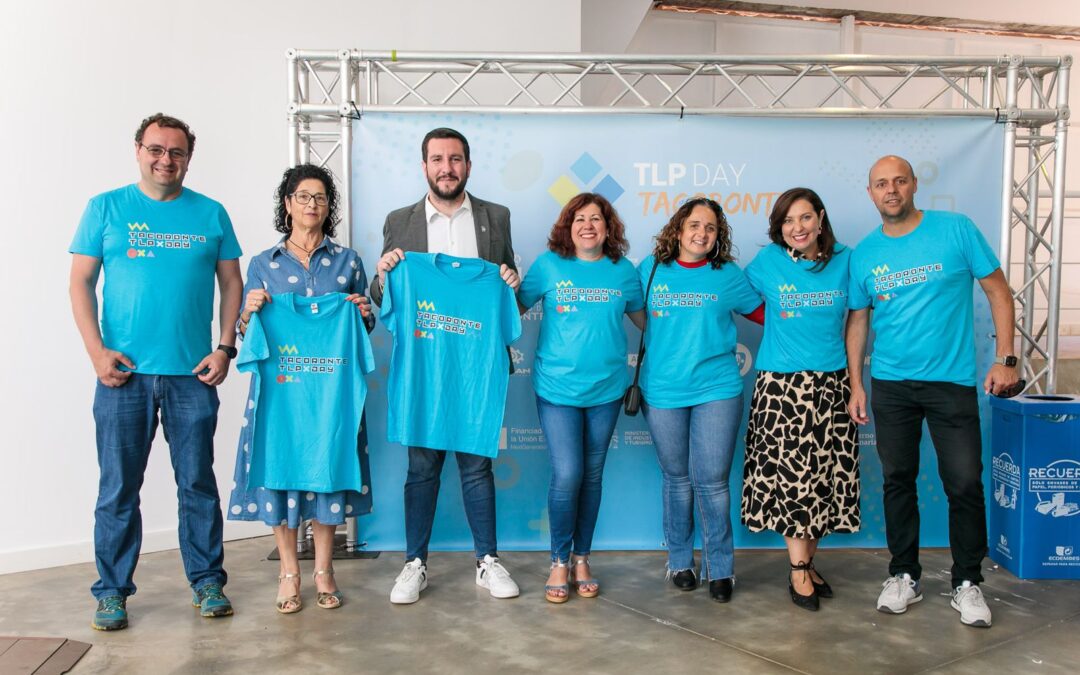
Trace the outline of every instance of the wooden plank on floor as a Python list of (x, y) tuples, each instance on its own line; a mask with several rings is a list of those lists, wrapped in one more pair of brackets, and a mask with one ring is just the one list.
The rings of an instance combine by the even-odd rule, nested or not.
[(88, 643), (71, 640), (66, 640), (64, 644), (44, 663), (32, 675), (61, 675), (70, 671), (89, 649), (92, 645)]
[(0, 673), (14, 675), (31, 674), (54, 654), (65, 642), (65, 638), (19, 638), (16, 643), (0, 655)]

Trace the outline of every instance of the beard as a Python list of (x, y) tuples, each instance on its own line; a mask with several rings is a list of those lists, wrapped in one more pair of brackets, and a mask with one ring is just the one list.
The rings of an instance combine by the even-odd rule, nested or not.
[(447, 201), (454, 201), (464, 193), (467, 181), (467, 177), (460, 180), (455, 187), (449, 190), (444, 190), (440, 188), (435, 180), (428, 178), (429, 186), (433, 194), (437, 196), (440, 200)]

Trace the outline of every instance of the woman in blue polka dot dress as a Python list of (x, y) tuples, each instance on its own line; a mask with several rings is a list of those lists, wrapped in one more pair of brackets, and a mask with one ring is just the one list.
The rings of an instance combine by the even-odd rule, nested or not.
[[(361, 259), (354, 250), (337, 245), (332, 239), (338, 223), (338, 195), (329, 172), (320, 167), (306, 163), (286, 171), (276, 192), (275, 229), (285, 235), (279, 243), (250, 260), (245, 288), (245, 305), (237, 326), (242, 337), (251, 318), (275, 294), (289, 292), (310, 296), (343, 291), (361, 312), (369, 332), (375, 323), (366, 292), (367, 280)], [(251, 440), (254, 427), (250, 423), (254, 404), (253, 381), (243, 420), (227, 518), (234, 520), (261, 521), (273, 527), (280, 556), (279, 584), (276, 605), (280, 613), (293, 613), (301, 610), (299, 566), (296, 549), (297, 529), (304, 520), (311, 520), (315, 547), (315, 581), (318, 607), (332, 609), (341, 606), (342, 597), (333, 578), (332, 555), (335, 529), (347, 517), (370, 513), (372, 502), (366, 433), (366, 420), (362, 420), (358, 441), (358, 458), (361, 470), (362, 487), (360, 493), (351, 490), (331, 493), (277, 490), (248, 485)]]

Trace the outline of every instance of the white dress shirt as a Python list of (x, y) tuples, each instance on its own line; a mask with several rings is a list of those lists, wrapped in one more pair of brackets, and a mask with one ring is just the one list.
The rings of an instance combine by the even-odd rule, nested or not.
[(460, 257), (479, 257), (476, 236), (473, 211), (470, 198), (466, 192), (462, 205), (449, 217), (442, 214), (430, 203), (430, 197), (425, 199), (425, 208), (427, 223), (428, 253), (444, 253)]

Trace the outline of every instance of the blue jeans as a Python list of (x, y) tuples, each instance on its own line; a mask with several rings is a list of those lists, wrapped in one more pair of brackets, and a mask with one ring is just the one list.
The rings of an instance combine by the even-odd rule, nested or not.
[(694, 568), (694, 510), (696, 506), (703, 541), (701, 574), (706, 581), (733, 577), (734, 549), (730, 513), (729, 477), (737, 432), (742, 418), (743, 398), (741, 394), (735, 398), (713, 401), (690, 407), (667, 409), (643, 406), (662, 472), (663, 524), (668, 550), (668, 569), (673, 572)]
[[(426, 562), (440, 485), (440, 475), (448, 452), (417, 447), (408, 447), (409, 465), (404, 491), (406, 538), (406, 560), (420, 559)], [(487, 555), (497, 556), (494, 478), (491, 459), (468, 453), (456, 452), (455, 456), (460, 476), (464, 508), (472, 532), (476, 557), (480, 559)]]
[(571, 551), (578, 556), (589, 555), (602, 495), (602, 477), (607, 453), (620, 409), (621, 399), (600, 405), (585, 408), (553, 404), (537, 395), (537, 410), (549, 452), (551, 471), (548, 499), (548, 511), (551, 540), (551, 561), (568, 561)]
[(123, 386), (112, 388), (97, 383), (94, 411), (100, 477), (95, 516), (95, 557), (100, 578), (90, 589), (97, 599), (116, 594), (127, 596), (136, 593), (133, 577), (141, 547), (142, 531), (139, 494), (159, 416), (168, 444), (177, 487), (180, 551), (187, 578), (193, 590), (211, 583), (225, 584), (227, 577), (223, 569), (222, 518), (216, 480), (213, 471), (213, 442), (219, 403), (216, 389), (201, 382), (194, 376), (161, 376), (133, 374)]

